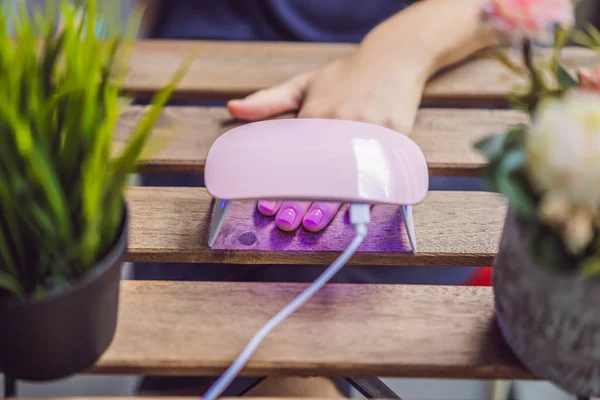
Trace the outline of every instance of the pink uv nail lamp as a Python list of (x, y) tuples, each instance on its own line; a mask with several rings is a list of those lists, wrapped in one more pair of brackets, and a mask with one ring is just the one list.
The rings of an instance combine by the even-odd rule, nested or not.
[(216, 199), (208, 246), (213, 246), (232, 200), (307, 200), (335, 201), (351, 203), (390, 204), (400, 206), (412, 250), (416, 253), (416, 241), (412, 213), (412, 206), (422, 202), (427, 195), (429, 178), (426, 161), (420, 148), (408, 137), (390, 129), (366, 123), (341, 120), (313, 119), (278, 119), (247, 124), (230, 130), (218, 138), (211, 147), (206, 161), (205, 174), (205, 185), (211, 196)]

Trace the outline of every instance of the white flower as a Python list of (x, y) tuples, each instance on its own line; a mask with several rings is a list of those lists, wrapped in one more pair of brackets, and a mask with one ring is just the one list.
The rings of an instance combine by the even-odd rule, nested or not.
[(586, 249), (586, 248), (591, 242), (593, 238), (593, 217), (587, 209), (578, 207), (566, 221), (563, 230), (562, 235), (568, 248), (573, 254), (577, 254)]
[(559, 226), (563, 224), (567, 221), (572, 210), (567, 198), (562, 191), (552, 191), (545, 194), (541, 200), (539, 213), (542, 220), (550, 224)]
[(527, 169), (537, 194), (561, 193), (570, 205), (588, 207), (595, 211), (600, 203), (600, 96), (592, 93), (576, 92), (562, 99), (553, 99), (541, 105), (534, 117), (531, 129), (527, 135), (525, 144), (528, 161)]

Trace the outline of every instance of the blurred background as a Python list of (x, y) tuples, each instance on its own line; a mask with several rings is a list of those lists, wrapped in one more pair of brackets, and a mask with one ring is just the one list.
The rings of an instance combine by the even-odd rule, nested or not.
[[(569, 400), (575, 399), (547, 382), (528, 382), (520, 381), (514, 382), (511, 396), (507, 395), (509, 384), (505, 382), (499, 382), (460, 380), (390, 379), (384, 381), (404, 399), (435, 400), (471, 400), (494, 399), (503, 400), (509, 398), (523, 400), (535, 399), (554, 400)], [(138, 378), (134, 376), (78, 376), (65, 380), (43, 384), (19, 383), (19, 396), (24, 397), (89, 396), (133, 396), (136, 387)], [(588, 21), (600, 28), (600, 2), (596, 0), (583, 0), (578, 10), (578, 26), (584, 26)], [(2, 7), (16, 8), (19, 2), (25, 1), (30, 8), (44, 4), (46, 0), (2, 0)], [(135, 0), (121, 0), (123, 21), (125, 21), (135, 4)], [(3, 378), (0, 374), (0, 392), (3, 386)], [(100, 5), (105, 0), (99, 0)], [(362, 397), (356, 393), (357, 398)]]

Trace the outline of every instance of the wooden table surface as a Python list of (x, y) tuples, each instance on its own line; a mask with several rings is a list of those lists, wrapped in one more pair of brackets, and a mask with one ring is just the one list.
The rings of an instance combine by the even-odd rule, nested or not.
[[(510, 110), (421, 109), (418, 114), (414, 129), (410, 136), (421, 148), (427, 160), (430, 176), (476, 176), (484, 164), (484, 159), (473, 147), (474, 142), (491, 134), (502, 132), (511, 125), (527, 121), (525, 113)], [(150, 146), (153, 150), (144, 158), (139, 171), (158, 173), (203, 173), (208, 150), (216, 138), (226, 131), (243, 123), (232, 119), (225, 108), (197, 107), (180, 107), (167, 107), (155, 130), (154, 139)], [(123, 148), (135, 124), (144, 111), (144, 106), (129, 107), (121, 116), (115, 136), (115, 153)], [(294, 116), (285, 114), (286, 119)]]
[[(270, 335), (242, 373), (246, 375), (279, 374), (428, 377), (497, 379), (525, 379), (534, 377), (519, 365), (500, 337), (495, 323), (492, 288), (426, 286), (345, 284), (330, 285)], [(262, 283), (146, 282), (122, 282), (119, 329), (113, 345), (92, 372), (108, 373), (204, 375), (221, 373), (256, 330), (305, 286), (296, 284)], [(283, 234), (273, 227), (272, 220), (257, 218), (253, 202), (236, 202), (214, 250), (206, 247), (212, 200), (204, 188), (133, 188), (126, 193), (131, 212), (130, 261), (158, 262), (326, 264), (332, 261), (352, 235), (340, 216), (326, 232), (327, 240), (305, 233)], [(201, 53), (177, 89), (176, 98), (194, 100), (235, 98), (279, 83), (299, 73), (318, 68), (353, 51), (353, 45), (220, 42), (176, 42), (144, 41), (136, 43), (125, 91), (143, 98), (160, 89), (187, 53), (200, 46)], [(456, 108), (421, 108), (411, 136), (424, 151), (432, 176), (476, 176), (485, 163), (472, 144), (486, 135), (503, 131), (512, 124), (526, 121), (525, 115), (515, 111), (483, 108), (506, 104), (507, 96), (520, 82), (494, 60), (476, 58), (435, 77), (425, 89), (423, 104)], [(352, 259), (351, 264), (402, 266), (436, 265), (443, 266), (490, 265), (496, 252), (506, 210), (506, 201), (496, 194), (479, 192), (431, 192), (424, 203), (414, 209), (419, 251), (414, 255), (405, 252), (406, 239), (395, 208), (376, 206), (373, 212), (379, 215), (370, 229), (387, 233), (372, 237)], [(156, 130), (157, 147), (145, 156), (139, 171), (161, 173), (202, 173), (209, 147), (219, 135), (237, 125), (222, 107), (167, 107)], [(116, 133), (115, 152), (119, 151), (144, 108), (130, 106), (121, 119)], [(596, 56), (588, 50), (567, 48), (563, 57), (567, 69), (595, 64)], [(457, 109), (464, 104), (478, 109)]]
[[(256, 214), (254, 202), (233, 202), (234, 207), (228, 217), (215, 246), (231, 250), (217, 250), (208, 248), (207, 244), (209, 228), (212, 216), (211, 199), (204, 188), (187, 188), (142, 187), (130, 189), (127, 194), (131, 214), (129, 252), (129, 262), (178, 262), (256, 264), (330, 264), (352, 239), (353, 233), (350, 226), (343, 222), (344, 215), (339, 213), (334, 222), (324, 233), (315, 235), (301, 230), (295, 233), (283, 233), (275, 227), (272, 218), (261, 218)], [(402, 266), (413, 265), (460, 266), (478, 266), (489, 265), (497, 251), (507, 206), (503, 198), (497, 194), (477, 192), (430, 192), (425, 202), (414, 208), (414, 218), (417, 237), (418, 252), (413, 256), (410, 252), (397, 207), (375, 206), (372, 221), (369, 227), (370, 234), (349, 264)]]
[[(126, 92), (139, 98), (148, 97), (164, 86), (187, 55), (199, 49), (199, 55), (175, 93), (175, 99), (224, 99), (241, 97), (260, 89), (270, 87), (301, 73), (313, 70), (350, 54), (357, 46), (347, 44), (248, 42), (147, 40), (136, 42), (133, 51), (131, 68), (125, 84)], [(468, 104), (493, 105), (506, 104), (508, 93), (523, 82), (515, 78), (514, 74), (493, 59), (475, 58), (459, 67), (450, 69), (432, 80), (425, 90), (423, 104), (450, 105)], [(563, 53), (563, 64), (569, 69), (595, 66), (598, 57), (591, 51), (579, 48), (567, 48)], [(509, 55), (518, 61), (517, 53), (509, 51)]]
[[(269, 335), (249, 362), (242, 374), (251, 376), (292, 374), (296, 375), (418, 377), (493, 379), (529, 379), (532, 375), (520, 366), (501, 340), (494, 322), (492, 288), (404, 285), (368, 285), (330, 284)], [(137, 281), (122, 283), (118, 331), (113, 343), (92, 372), (96, 373), (210, 375), (221, 373), (260, 327), (305, 288), (305, 284), (263, 283), (229, 283)]]

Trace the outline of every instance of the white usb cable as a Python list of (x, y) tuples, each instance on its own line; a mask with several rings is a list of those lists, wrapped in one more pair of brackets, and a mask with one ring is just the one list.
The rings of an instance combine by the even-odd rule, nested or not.
[(238, 357), (218, 380), (211, 386), (203, 397), (203, 400), (215, 400), (222, 394), (235, 378), (267, 335), (280, 323), (297, 310), (331, 279), (335, 276), (356, 251), (364, 239), (367, 233), (367, 228), (370, 221), (370, 206), (367, 204), (351, 204), (350, 209), (350, 221), (355, 230), (355, 237), (348, 247), (309, 287), (264, 325), (255, 335), (246, 346)]

